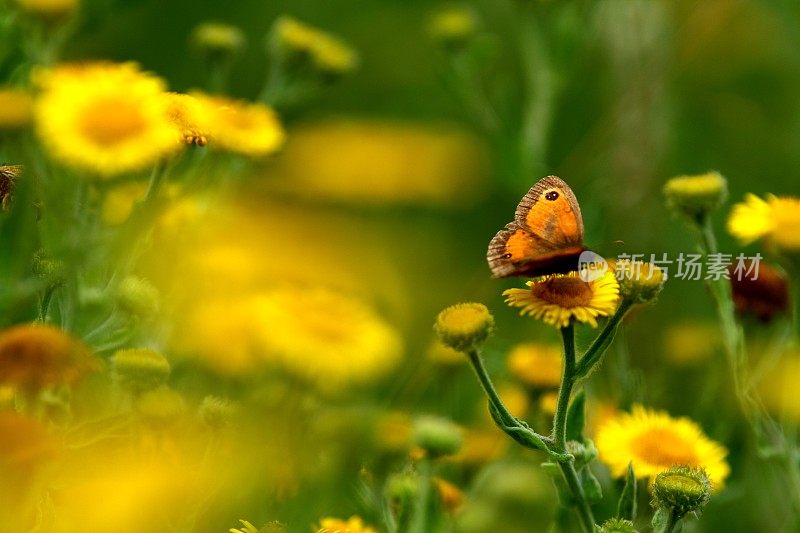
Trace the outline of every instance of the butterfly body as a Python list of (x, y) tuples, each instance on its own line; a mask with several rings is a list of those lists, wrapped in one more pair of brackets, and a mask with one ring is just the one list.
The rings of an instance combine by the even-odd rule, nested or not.
[(565, 182), (556, 176), (547, 176), (536, 183), (523, 197), (516, 209), (514, 220), (497, 233), (490, 243), (487, 253), (487, 260), (495, 278), (518, 276), (534, 277), (554, 273), (564, 273), (578, 269), (580, 254), (586, 250), (583, 244), (584, 227), (579, 205), (573, 192)]

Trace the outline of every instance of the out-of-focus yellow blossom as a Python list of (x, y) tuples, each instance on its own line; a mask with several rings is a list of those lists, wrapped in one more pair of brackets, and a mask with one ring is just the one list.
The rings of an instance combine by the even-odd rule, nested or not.
[(464, 437), (463, 444), (460, 451), (449, 459), (454, 462), (469, 465), (483, 464), (491, 461), (503, 455), (508, 448), (510, 441), (505, 434), (495, 427), (484, 429), (469, 429), (464, 432)]
[(25, 12), (47, 21), (53, 22), (67, 18), (79, 8), (79, 0), (16, 0), (17, 5)]
[(731, 470), (726, 461), (727, 449), (707, 437), (696, 423), (685, 417), (673, 418), (665, 412), (652, 410), (636, 405), (630, 413), (621, 413), (617, 418), (607, 421), (598, 431), (596, 442), (601, 460), (607, 464), (615, 477), (622, 477), (626, 474), (628, 465), (632, 464), (636, 476), (640, 478), (650, 478), (676, 465), (680, 465), (704, 468), (716, 489), (720, 489)]
[(379, 448), (389, 451), (399, 451), (409, 449), (411, 445), (413, 432), (413, 422), (411, 417), (408, 413), (396, 411), (387, 413), (380, 418), (375, 426), (375, 436)]
[(274, 29), (274, 38), (279, 49), (289, 60), (301, 61), (308, 57), (314, 67), (324, 74), (332, 76), (337, 76), (348, 73), (356, 68), (358, 64), (358, 57), (355, 51), (341, 40), (327, 33), (298, 21), (288, 16), (284, 16), (276, 21)]
[(549, 392), (542, 395), (539, 400), (539, 407), (542, 413), (549, 416), (554, 416), (557, 406), (558, 396), (558, 392), (552, 391), (554, 392)]
[(144, 182), (137, 181), (118, 185), (105, 194), (101, 208), (101, 217), (104, 223), (110, 225), (119, 225), (126, 221), (130, 215), (136, 202), (144, 196), (147, 186)]
[(762, 238), (767, 246), (774, 247), (780, 250), (795, 252), (800, 250), (800, 199), (792, 197), (779, 197), (769, 194), (764, 200), (753, 194), (746, 194), (744, 202), (733, 205), (727, 224), (728, 231), (743, 244), (747, 244)]
[(178, 129), (185, 143), (200, 146), (206, 146), (212, 127), (212, 115), (214, 111), (213, 107), (209, 107), (208, 102), (191, 95), (171, 92), (163, 95), (167, 103), (167, 116)]
[(17, 130), (25, 127), (31, 122), (33, 111), (33, 99), (29, 92), (22, 89), (8, 86), (0, 86), (0, 131), (8, 131)]
[(463, 6), (450, 6), (433, 14), (430, 19), (428, 25), (428, 32), (432, 38), (446, 46), (458, 46), (463, 44), (469, 40), (475, 33), (478, 25), (478, 21), (473, 11)]
[(88, 63), (63, 65), (35, 73), (35, 81), (42, 90), (34, 105), (37, 131), (47, 150), (62, 163), (106, 177), (118, 174), (146, 169), (179, 150), (182, 144), (179, 131), (168, 118), (166, 101), (163, 95), (165, 84), (161, 79), (142, 71), (133, 63)]
[(199, 93), (193, 93), (196, 102), (200, 104), (205, 122), (201, 127), (207, 127), (209, 147), (253, 157), (262, 157), (276, 152), (282, 147), (285, 140), (285, 132), (277, 115), (271, 108), (262, 104), (236, 100), (220, 96), (212, 96)]
[(35, 391), (52, 385), (70, 384), (89, 373), (99, 368), (99, 364), (85, 345), (65, 332), (48, 325), (30, 324), (23, 324), (0, 331), (0, 383), (11, 385), (24, 390)]
[(720, 328), (712, 323), (694, 322), (686, 322), (670, 325), (664, 333), (664, 355), (671, 362), (681, 366), (693, 364), (708, 359), (721, 344)]
[(461, 506), (463, 505), (465, 498), (463, 491), (454, 484), (440, 477), (434, 477), (433, 482), (438, 492), (443, 506), (445, 510), (452, 514), (458, 511)]
[(663, 270), (651, 262), (631, 261), (626, 259), (614, 262), (615, 274), (618, 280), (620, 297), (634, 303), (647, 303), (655, 299), (661, 291), (666, 280)]
[(320, 122), (306, 124), (290, 131), (291, 140), (269, 172), (279, 178), (268, 183), (269, 188), (299, 196), (316, 198), (328, 201), (376, 204), (390, 203), (411, 204), (426, 204), (462, 208), (472, 205), (481, 195), (488, 173), (488, 155), (485, 147), (475, 138), (456, 128), (408, 123), (396, 123), (372, 120), (331, 119)]
[(530, 404), (528, 396), (524, 390), (514, 384), (508, 383), (504, 383), (497, 386), (498, 395), (510, 413), (514, 416), (523, 418), (528, 409)]
[(378, 533), (375, 529), (366, 525), (360, 517), (353, 516), (346, 520), (335, 518), (323, 518), (320, 522), (317, 533)]
[(520, 314), (527, 314), (552, 326), (560, 328), (566, 327), (573, 319), (579, 322), (586, 323), (593, 327), (597, 327), (597, 317), (609, 316), (616, 310), (619, 294), (619, 285), (612, 272), (608, 271), (600, 278), (586, 282), (582, 280), (576, 272), (552, 275), (526, 282), (528, 289), (510, 288), (503, 293), (509, 306), (522, 308)]
[(723, 176), (717, 172), (710, 172), (705, 174), (680, 176), (668, 180), (663, 189), (669, 207), (697, 221), (720, 206), (727, 199), (727, 182)]
[(219, 22), (205, 22), (196, 26), (192, 32), (191, 37), (192, 44), (212, 58), (238, 53), (243, 49), (246, 43), (246, 39), (242, 30), (235, 26)]
[(790, 351), (781, 357), (775, 365), (761, 378), (758, 386), (762, 399), (769, 410), (793, 421), (800, 421), (800, 396), (797, 392), (800, 385), (800, 352)]
[(463, 353), (456, 350), (442, 343), (439, 339), (435, 339), (431, 344), (428, 350), (428, 356), (433, 362), (444, 367), (457, 366), (465, 363), (467, 359), (465, 358)]
[(277, 289), (265, 292), (255, 298), (253, 312), (259, 323), (259, 347), (268, 360), (278, 362), (283, 369), (326, 390), (336, 390), (346, 385), (370, 382), (382, 376), (398, 363), (402, 355), (402, 342), (397, 332), (368, 306), (356, 299), (319, 287)]
[(508, 370), (512, 375), (525, 385), (534, 389), (545, 389), (558, 387), (561, 381), (563, 362), (563, 356), (560, 348), (555, 345), (548, 345), (537, 343), (523, 343), (515, 346), (511, 349), (507, 361)]

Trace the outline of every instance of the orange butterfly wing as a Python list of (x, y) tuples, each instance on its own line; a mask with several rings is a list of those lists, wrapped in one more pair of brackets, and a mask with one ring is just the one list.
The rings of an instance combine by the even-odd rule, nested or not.
[(576, 268), (578, 257), (585, 249), (582, 243), (584, 230), (580, 207), (574, 194), (568, 185), (558, 177), (548, 176), (537, 182), (522, 199), (516, 209), (514, 221), (506, 225), (491, 241), (487, 253), (488, 262), (494, 277), (523, 276), (535, 276), (559, 272), (567, 272)]

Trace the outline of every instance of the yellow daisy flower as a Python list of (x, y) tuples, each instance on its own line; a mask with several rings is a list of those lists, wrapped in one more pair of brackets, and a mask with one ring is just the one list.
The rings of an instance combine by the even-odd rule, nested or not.
[(402, 342), (397, 332), (368, 306), (353, 298), (320, 287), (302, 290), (287, 288), (268, 291), (255, 298), (251, 309), (259, 324), (257, 344), (267, 360), (276, 362), (288, 372), (316, 385), (323, 390), (334, 390), (346, 384), (370, 382), (384, 374), (398, 363), (402, 354)]
[(378, 533), (375, 529), (364, 524), (363, 520), (357, 516), (353, 516), (346, 520), (335, 518), (323, 518), (320, 522), (317, 533)]
[(726, 461), (727, 450), (721, 445), (707, 437), (696, 423), (685, 417), (673, 418), (665, 412), (648, 409), (636, 404), (630, 413), (621, 413), (605, 422), (599, 429), (596, 439), (600, 459), (608, 465), (613, 476), (620, 477), (626, 475), (628, 464), (632, 463), (635, 474), (640, 478), (650, 478), (676, 465), (704, 468), (713, 484), (719, 489), (731, 471)]
[(193, 95), (199, 103), (203, 105), (207, 119), (209, 142), (212, 147), (252, 157), (259, 157), (271, 154), (281, 148), (285, 140), (285, 132), (275, 112), (269, 107), (262, 104), (239, 101), (223, 97), (195, 93)]
[(51, 155), (66, 165), (91, 172), (105, 177), (145, 169), (178, 150), (181, 145), (179, 133), (167, 116), (167, 103), (163, 97), (164, 81), (150, 74), (141, 72), (135, 64), (90, 63), (79, 65), (63, 65), (50, 70), (37, 72), (34, 79), (42, 90), (35, 104), (35, 117), (38, 134)]
[(558, 346), (535, 343), (522, 343), (512, 348), (507, 360), (507, 365), (509, 372), (527, 386), (536, 389), (556, 388), (560, 385), (562, 375), (563, 358), (561, 350)]
[(767, 244), (785, 250), (800, 251), (800, 199), (792, 197), (779, 197), (767, 194), (766, 201), (753, 194), (746, 194), (743, 202), (734, 205), (730, 214), (727, 225), (729, 233), (738, 239), (745, 245), (763, 238)]
[(555, 327), (562, 328), (567, 326), (572, 319), (597, 327), (597, 317), (610, 315), (616, 310), (619, 294), (619, 285), (612, 272), (610, 271), (598, 279), (586, 282), (580, 278), (578, 272), (551, 275), (526, 282), (529, 289), (508, 289), (503, 293), (509, 306), (521, 308), (521, 315), (529, 315)]

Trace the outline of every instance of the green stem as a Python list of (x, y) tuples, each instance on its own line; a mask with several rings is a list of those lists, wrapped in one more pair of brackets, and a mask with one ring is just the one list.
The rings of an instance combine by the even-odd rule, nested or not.
[(467, 354), (478, 378), (490, 402), (501, 416), (504, 422), (512, 424), (516, 419), (508, 410), (500, 398), (487, 372), (480, 356), (476, 349), (472, 349)]
[(56, 285), (50, 285), (45, 289), (40, 302), (38, 321), (42, 323), (47, 323), (49, 320), (49, 311), (52, 300), (55, 293), (59, 286), (60, 285), (54, 284)]
[(410, 530), (413, 533), (425, 533), (429, 530), (428, 525), (428, 509), (430, 505), (430, 498), (432, 479), (432, 465), (429, 458), (424, 458), (419, 462), (420, 478), (420, 485), (417, 503)]
[(578, 363), (575, 373), (575, 379), (578, 380), (582, 379), (589, 375), (597, 366), (601, 362), (602, 357), (613, 340), (617, 330), (621, 322), (634, 303), (627, 299), (623, 299), (612, 317)]
[[(555, 451), (562, 453), (567, 453), (566, 439), (567, 415), (571, 393), (576, 380), (576, 363), (574, 329), (574, 325), (571, 321), (568, 326), (561, 329), (564, 348), (564, 364), (561, 385), (559, 389), (556, 411), (554, 418), (552, 438)], [(583, 490), (573, 461), (559, 462), (561, 470), (572, 496), (572, 500), (577, 512), (584, 531), (590, 533), (595, 530), (595, 523), (592, 511)]]

